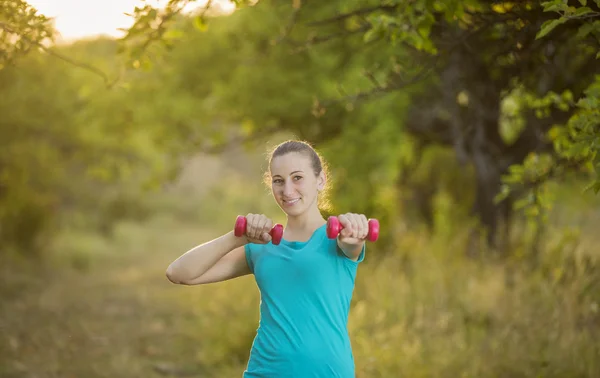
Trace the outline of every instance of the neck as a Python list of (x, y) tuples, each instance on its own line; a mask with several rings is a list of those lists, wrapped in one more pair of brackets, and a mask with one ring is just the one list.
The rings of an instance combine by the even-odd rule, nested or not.
[(317, 228), (321, 226), (326, 222), (322, 215), (317, 206), (313, 206), (304, 213), (296, 216), (292, 216), (288, 215), (286, 228), (295, 231), (302, 231), (307, 230), (312, 231)]

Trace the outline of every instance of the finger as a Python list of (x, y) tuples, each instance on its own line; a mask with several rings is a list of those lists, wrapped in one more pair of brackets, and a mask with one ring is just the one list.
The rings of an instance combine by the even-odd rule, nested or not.
[(349, 219), (352, 225), (352, 237), (357, 238), (359, 238), (360, 230), (359, 219), (357, 215), (355, 214), (350, 214), (350, 215)]
[(345, 237), (349, 237), (352, 235), (353, 231), (353, 225), (350, 219), (349, 214), (343, 214), (338, 217), (339, 221), (343, 228), (340, 233)]
[(246, 234), (248, 238), (254, 238), (255, 226), (255, 214), (250, 213), (246, 216), (247, 222)]
[(367, 237), (369, 230), (368, 220), (364, 214), (361, 214), (360, 217), (361, 230), (360, 237), (361, 239), (365, 239)]
[(265, 235), (266, 235), (264, 240), (267, 242), (271, 241), (272, 239), (272, 237), (270, 233), (273, 227), (273, 222), (271, 219), (267, 218), (267, 221), (265, 225)]
[(273, 221), (270, 219), (266, 217), (265, 218), (265, 225), (264, 223), (263, 231), (269, 233), (273, 227)]
[(267, 217), (260, 215), (256, 221), (256, 238), (259, 239), (263, 239), (263, 234), (269, 231), (265, 230), (265, 229), (267, 221)]
[(259, 229), (260, 235), (260, 239), (266, 242), (270, 241), (272, 238), (270, 234), (270, 232), (272, 228), (272, 223), (271, 219), (267, 218), (266, 216), (262, 216), (260, 225)]
[(261, 216), (257, 214), (254, 214), (253, 218), (252, 227), (251, 237), (254, 239), (260, 240), (261, 238), (262, 230), (260, 226), (261, 218)]
[(254, 236), (256, 239), (263, 240), (263, 235), (265, 232), (265, 226), (267, 222), (267, 218), (263, 215), (257, 215), (256, 219)]
[(341, 225), (345, 228), (351, 228), (352, 224), (351, 220), (350, 219), (351, 215), (350, 213), (346, 213), (339, 216), (338, 217), (339, 220)]
[(245, 234), (248, 238), (250, 236), (251, 224), (252, 219), (252, 215), (253, 214), (249, 213), (245, 216), (246, 220), (246, 225)]

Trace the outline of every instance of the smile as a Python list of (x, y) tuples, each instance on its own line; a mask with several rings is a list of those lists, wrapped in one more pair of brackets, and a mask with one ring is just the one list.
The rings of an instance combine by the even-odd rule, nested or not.
[(283, 200), (283, 204), (284, 203), (288, 205), (292, 205), (298, 202), (299, 200), (299, 198), (291, 200)]

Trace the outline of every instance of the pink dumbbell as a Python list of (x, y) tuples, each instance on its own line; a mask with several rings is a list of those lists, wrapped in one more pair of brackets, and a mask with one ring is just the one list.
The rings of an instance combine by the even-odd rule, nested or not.
[[(245, 234), (247, 225), (247, 221), (246, 217), (239, 215), (236, 220), (234, 230), (234, 235), (239, 238)], [(272, 243), (277, 246), (281, 241), (283, 234), (283, 226), (280, 224), (275, 224), (269, 233), (272, 238)]]
[[(336, 238), (344, 227), (341, 224), (337, 217), (333, 216), (329, 216), (327, 223), (327, 234), (330, 239)], [(374, 242), (378, 239), (379, 233), (379, 223), (377, 219), (369, 219), (368, 222), (369, 227), (369, 231), (366, 238), (370, 241)]]

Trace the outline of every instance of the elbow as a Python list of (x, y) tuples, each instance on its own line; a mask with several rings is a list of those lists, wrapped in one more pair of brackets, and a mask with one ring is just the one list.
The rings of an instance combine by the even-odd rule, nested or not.
[(169, 265), (166, 271), (166, 276), (169, 281), (174, 284), (182, 284), (183, 282), (182, 278), (175, 268), (172, 263), (171, 265)]
[(171, 283), (179, 285), (197, 285), (197, 277), (193, 276), (189, 271), (179, 266), (174, 262), (168, 266), (165, 273), (166, 277)]

